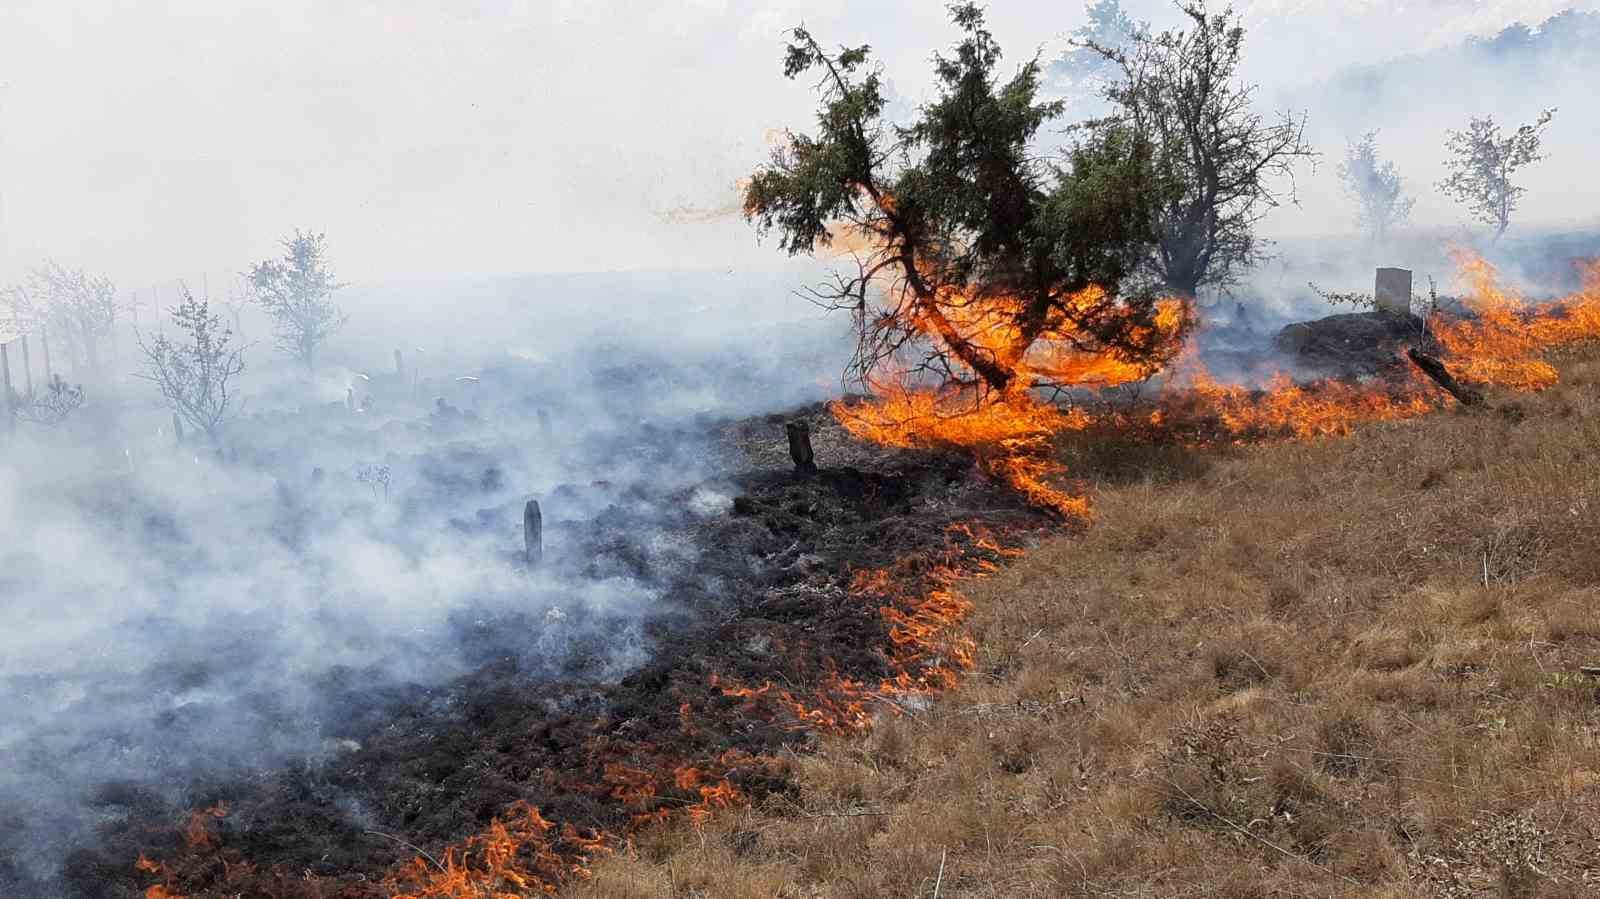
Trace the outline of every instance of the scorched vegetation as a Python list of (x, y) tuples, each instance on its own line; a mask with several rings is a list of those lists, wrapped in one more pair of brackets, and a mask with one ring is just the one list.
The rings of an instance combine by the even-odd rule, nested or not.
[(613, 860), (574, 895), (590, 899), (813, 897), (1311, 897), (1590, 896), (1600, 887), (1600, 583), (1600, 472), (1592, 457), (1600, 432), (1600, 353), (1589, 344), (1551, 359), (1553, 386), (1538, 395), (1493, 394), (1493, 411), (1449, 413), (1362, 428), (1346, 440), (1177, 452), (1104, 435), (1074, 438), (1065, 451), (1094, 489), (1099, 519), (1083, 536), (1050, 539), (996, 576), (968, 585), (975, 665), (959, 694), (887, 717), (864, 739), (833, 738), (797, 764), (799, 791), (723, 817), (705, 828), (642, 836), (637, 855)]

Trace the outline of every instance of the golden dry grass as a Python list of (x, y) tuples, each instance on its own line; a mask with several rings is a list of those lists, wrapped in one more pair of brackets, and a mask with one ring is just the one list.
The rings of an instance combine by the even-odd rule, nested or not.
[(831, 739), (795, 762), (801, 795), (729, 814), (699, 832), (687, 827), (644, 835), (633, 854), (608, 861), (571, 894), (591, 899), (666, 897), (1255, 897), (1600, 896), (1600, 681), (1578, 670), (1600, 662), (1600, 356), (1591, 349), (1562, 359), (1563, 384), (1539, 396), (1497, 397), (1497, 410), (1364, 428), (1351, 439), (1197, 454), (1094, 445), (1072, 452), (1081, 473), (1096, 481), (1097, 523), (1082, 536), (1051, 539), (991, 579), (969, 583), (979, 666), (961, 690), (904, 717), (885, 717), (866, 739)]

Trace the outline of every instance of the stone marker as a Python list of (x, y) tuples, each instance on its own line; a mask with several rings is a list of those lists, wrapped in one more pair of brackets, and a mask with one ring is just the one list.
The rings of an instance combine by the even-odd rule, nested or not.
[(785, 428), (788, 440), (790, 454), (797, 473), (806, 474), (815, 473), (817, 469), (810, 440), (809, 425), (804, 419), (786, 423)]
[(525, 551), (524, 560), (530, 567), (539, 564), (542, 558), (542, 514), (537, 500), (531, 499), (526, 502), (524, 513), (524, 531)]
[(1374, 295), (1376, 311), (1408, 316), (1411, 312), (1412, 290), (1412, 271), (1398, 268), (1377, 268)]

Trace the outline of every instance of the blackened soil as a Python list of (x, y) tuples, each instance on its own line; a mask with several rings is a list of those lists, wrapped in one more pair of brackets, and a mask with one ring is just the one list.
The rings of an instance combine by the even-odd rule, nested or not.
[[(72, 855), (63, 874), (69, 894), (87, 897), (138, 897), (155, 879), (134, 867), (141, 854), (168, 864), (169, 885), (188, 896), (382, 896), (375, 883), (393, 866), (477, 833), (515, 801), (528, 801), (555, 823), (620, 834), (644, 808), (615, 798), (604, 784), (608, 765), (649, 770), (678, 762), (715, 759), (732, 749), (759, 756), (812, 738), (793, 723), (750, 715), (711, 682), (776, 683), (800, 690), (834, 673), (871, 682), (886, 674), (887, 629), (876, 607), (846, 589), (857, 570), (940, 549), (951, 523), (981, 520), (1018, 534), (1049, 526), (1046, 520), (957, 458), (879, 451), (850, 442), (819, 407), (800, 412), (811, 420), (821, 472), (805, 478), (788, 471), (781, 418), (751, 420), (727, 429), (722, 441), (756, 467), (723, 481), (664, 498), (683, 512), (675, 528), (694, 544), (694, 563), (665, 576), (663, 597), (643, 628), (647, 661), (617, 681), (599, 675), (623, 632), (599, 615), (591, 622), (516, 614), (462, 621), (461, 638), (481, 664), (474, 671), (442, 687), (365, 688), (361, 671), (341, 671), (328, 682), (327, 755), (295, 767), (197, 783), (182, 797), (160, 797), (133, 785), (106, 785), (97, 799), (108, 813), (98, 846)], [(649, 557), (631, 538), (629, 504), (620, 502), (586, 524), (569, 576), (648, 568)], [(226, 802), (226, 816), (207, 820), (217, 846), (200, 852), (185, 848), (182, 826), (191, 810)], [(779, 770), (751, 767), (728, 775), (744, 793), (755, 796), (788, 789)], [(552, 669), (536, 650), (547, 640), (580, 640), (583, 648)], [(667, 789), (651, 800), (660, 807), (685, 806), (697, 797)], [(719, 511), (704, 513), (705, 496), (727, 497)]]

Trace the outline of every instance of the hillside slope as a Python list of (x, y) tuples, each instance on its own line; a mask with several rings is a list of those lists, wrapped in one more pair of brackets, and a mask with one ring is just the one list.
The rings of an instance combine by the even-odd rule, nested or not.
[(1496, 396), (1494, 412), (1455, 412), (1364, 428), (1350, 439), (1199, 453), (1100, 445), (1070, 447), (1073, 471), (1095, 483), (1097, 522), (1082, 535), (1053, 538), (991, 578), (966, 584), (979, 657), (964, 687), (935, 704), (882, 719), (867, 739), (830, 738), (814, 754), (794, 759), (802, 791), (692, 828), (646, 833), (571, 895), (600, 899), (659, 897), (1436, 896), (1575, 896), (1600, 894), (1600, 679), (1581, 670), (1600, 663), (1600, 357), (1592, 347), (1561, 358), (1562, 384), (1537, 396)]

